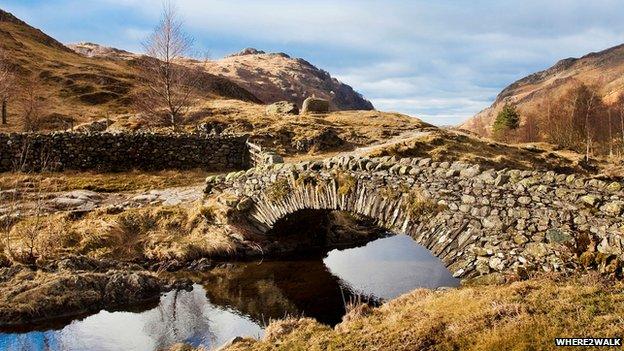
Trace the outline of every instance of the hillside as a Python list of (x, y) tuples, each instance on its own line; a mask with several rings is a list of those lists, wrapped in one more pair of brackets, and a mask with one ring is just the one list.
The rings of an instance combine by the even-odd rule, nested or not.
[(581, 83), (596, 88), (599, 95), (606, 104), (611, 104), (624, 94), (624, 45), (620, 45), (595, 53), (591, 53), (580, 58), (569, 58), (561, 60), (548, 69), (532, 74), (513, 83), (501, 91), (492, 105), (464, 123), (459, 127), (487, 136), (491, 134), (491, 127), (495, 117), (505, 103), (515, 103), (522, 115), (534, 113), (548, 100), (553, 100), (559, 97), (575, 85)]
[(249, 48), (240, 52), (218, 60), (209, 61), (206, 68), (210, 73), (228, 78), (250, 91), (265, 103), (271, 103), (282, 100), (295, 102), (300, 108), (304, 99), (310, 96), (314, 96), (330, 100), (334, 109), (343, 110), (373, 110), (373, 105), (350, 87), (334, 78), (327, 72), (300, 58), (293, 58), (283, 53), (268, 53)]
[[(201, 65), (208, 73), (229, 79), (249, 91), (264, 103), (268, 104), (280, 101), (288, 101), (296, 103), (300, 108), (305, 98), (313, 96), (330, 100), (334, 110), (370, 110), (374, 108), (372, 104), (349, 86), (332, 77), (329, 73), (316, 67), (303, 59), (291, 57), (284, 53), (267, 53), (251, 48), (247, 48), (238, 53), (233, 54), (217, 60), (210, 60), (206, 63), (190, 59), (184, 63), (190, 65)], [(122, 50), (87, 42), (67, 45), (73, 50), (85, 56), (121, 60), (132, 60), (140, 55)]]
[[(30, 26), (7, 12), (0, 10), (0, 47), (6, 52), (11, 65), (20, 78), (31, 76), (35, 79), (48, 103), (49, 114), (45, 119), (44, 129), (53, 129), (66, 128), (70, 125), (99, 118), (132, 112), (131, 94), (134, 86), (136, 66), (141, 58), (133, 57), (129, 60), (122, 60), (100, 57), (88, 57), (77, 53), (41, 31)], [(207, 97), (236, 99), (254, 102), (260, 101), (250, 93), (227, 79), (206, 73), (201, 93)], [(9, 118), (9, 125), (1, 127), (5, 130), (20, 130), (14, 118)], [(15, 114), (14, 105), (9, 105), (9, 114)]]

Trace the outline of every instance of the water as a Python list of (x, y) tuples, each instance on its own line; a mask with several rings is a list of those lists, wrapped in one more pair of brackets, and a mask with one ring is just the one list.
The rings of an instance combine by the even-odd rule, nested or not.
[(182, 342), (213, 349), (238, 336), (260, 337), (269, 320), (291, 315), (312, 317), (324, 323), (333, 325), (339, 322), (344, 312), (344, 303), (361, 295), (365, 301), (378, 302), (383, 299), (390, 299), (418, 287), (456, 286), (457, 282), (436, 258), (408, 237), (400, 235), (376, 240), (363, 247), (329, 252), (326, 258), (228, 264), (204, 273), (186, 273), (195, 281), (202, 282), (189, 291), (170, 292), (162, 296), (158, 305), (144, 307), (142, 311), (128, 312), (121, 311), (111, 312), (105, 311), (56, 326), (21, 332), (0, 333), (0, 350), (90, 350), (97, 351), (120, 350), (157, 350)]

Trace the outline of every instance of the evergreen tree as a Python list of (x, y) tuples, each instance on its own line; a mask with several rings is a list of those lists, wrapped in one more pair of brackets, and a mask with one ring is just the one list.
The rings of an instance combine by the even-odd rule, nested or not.
[(499, 113), (496, 118), (493, 125), (493, 129), (495, 133), (503, 133), (508, 131), (518, 129), (520, 122), (520, 117), (515, 106), (509, 104), (505, 104), (503, 108)]

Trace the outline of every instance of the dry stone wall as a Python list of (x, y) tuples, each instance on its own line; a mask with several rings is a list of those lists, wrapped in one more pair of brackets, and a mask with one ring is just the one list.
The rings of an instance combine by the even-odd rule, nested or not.
[(52, 171), (71, 170), (121, 171), (134, 169), (149, 170), (202, 168), (206, 170), (217, 171), (246, 169), (249, 163), (246, 136), (218, 137), (209, 137), (199, 134), (118, 133), (83, 133), (59, 132), (48, 134), (21, 133), (7, 134), (0, 134), (0, 171), (20, 170), (25, 171), (37, 171), (48, 170)]
[(605, 273), (621, 276), (624, 257), (624, 192), (620, 183), (549, 172), (483, 169), (479, 166), (462, 163), (434, 162), (429, 159), (363, 158), (339, 157), (320, 161), (267, 166), (208, 178), (206, 192), (226, 207), (231, 226), (240, 228), (241, 233), (268, 235), (277, 221), (302, 209), (330, 209), (347, 211), (371, 217), (382, 227), (394, 232), (408, 234), (442, 260), (456, 277), (503, 276), (510, 273), (524, 275), (534, 271), (565, 271), (595, 267)]

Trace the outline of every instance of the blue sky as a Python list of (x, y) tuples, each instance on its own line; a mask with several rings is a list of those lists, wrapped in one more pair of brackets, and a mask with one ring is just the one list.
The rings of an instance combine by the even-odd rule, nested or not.
[[(253, 47), (267, 51), (282, 51), (296, 57), (301, 57), (326, 70), (370, 99), (378, 109), (396, 111), (420, 117), (436, 124), (457, 124), (490, 104), (501, 89), (515, 80), (535, 71), (549, 67), (559, 59), (601, 50), (624, 42), (624, 8), (621, 0), (542, 0), (400, 1), (334, 0), (292, 1), (280, 0), (174, 0), (187, 22), (187, 29), (196, 38), (197, 52), (210, 52), (211, 58), (218, 58), (246, 47)], [(65, 43), (89, 41), (137, 52), (141, 50), (140, 43), (157, 21), (162, 7), (160, 0), (3, 0), (0, 6)]]

